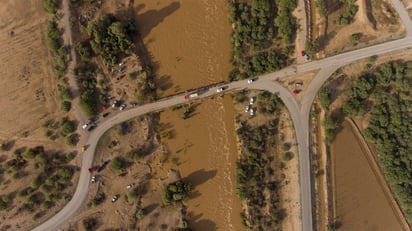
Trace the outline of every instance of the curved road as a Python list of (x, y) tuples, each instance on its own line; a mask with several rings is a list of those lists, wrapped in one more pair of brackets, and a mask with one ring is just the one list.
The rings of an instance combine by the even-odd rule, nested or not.
[[(399, 51), (412, 48), (412, 23), (399, 0), (392, 0), (393, 5), (398, 12), (405, 26), (407, 32), (405, 38), (341, 54), (317, 61), (314, 61), (300, 65), (294, 65), (276, 72), (260, 76), (254, 83), (248, 84), (246, 80), (233, 82), (224, 86), (229, 86), (228, 90), (254, 89), (265, 90), (278, 94), (288, 109), (294, 124), (298, 145), (301, 202), (302, 212), (302, 230), (312, 231), (314, 229), (313, 224), (313, 219), (312, 190), (309, 153), (309, 114), (312, 103), (319, 89), (330, 75), (338, 68), (354, 61), (376, 55)], [(164, 99), (132, 109), (127, 110), (105, 120), (92, 132), (88, 138), (87, 142), (90, 146), (88, 150), (84, 153), (80, 175), (76, 190), (71, 200), (63, 209), (50, 219), (33, 230), (38, 231), (47, 231), (54, 230), (62, 224), (70, 220), (70, 218), (79, 208), (84, 202), (87, 196), (91, 173), (87, 169), (91, 167), (96, 146), (101, 136), (110, 128), (122, 122), (147, 113), (159, 111), (173, 106), (186, 103), (183, 97), (187, 93)], [(296, 101), (293, 95), (286, 89), (274, 81), (278, 79), (310, 71), (320, 70), (317, 75), (302, 94), (302, 101), (300, 106)], [(220, 94), (216, 92), (216, 87), (212, 87), (200, 95), (199, 98), (205, 98)]]

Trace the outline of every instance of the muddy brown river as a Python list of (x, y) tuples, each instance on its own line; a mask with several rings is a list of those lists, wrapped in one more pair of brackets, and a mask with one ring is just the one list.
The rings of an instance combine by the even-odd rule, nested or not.
[[(161, 97), (222, 81), (226, 78), (228, 73), (232, 68), (229, 62), (231, 47), (230, 39), (231, 27), (227, 20), (227, 2), (220, 0), (205, 0), (165, 1), (143, 0), (134, 3), (137, 14), (138, 26), (144, 42), (150, 56), (157, 79), (157, 84), (163, 91), (158, 95)], [(189, 226), (196, 230), (244, 230), (240, 220), (240, 203), (235, 192), (235, 169), (237, 154), (234, 126), (235, 111), (230, 97), (205, 100), (202, 104), (198, 105), (193, 116), (187, 120), (181, 120), (179, 111), (166, 111), (161, 114), (161, 123), (167, 124), (168, 129), (174, 134), (172, 139), (162, 139), (168, 148), (175, 163), (173, 167), (179, 170), (182, 176), (192, 182), (195, 186), (195, 193), (188, 202)]]

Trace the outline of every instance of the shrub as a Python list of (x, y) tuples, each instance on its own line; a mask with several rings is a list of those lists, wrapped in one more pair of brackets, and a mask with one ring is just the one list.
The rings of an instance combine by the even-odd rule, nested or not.
[(129, 202), (133, 202), (138, 198), (138, 194), (136, 190), (133, 190), (128, 193), (128, 198)]
[(121, 172), (125, 170), (126, 166), (126, 162), (123, 158), (119, 157), (115, 157), (111, 162), (111, 166), (112, 170), (116, 171), (117, 172)]
[(63, 112), (69, 112), (71, 108), (71, 102), (69, 101), (63, 101), (61, 105), (61, 108)]
[(63, 136), (66, 136), (71, 133), (75, 131), (76, 129), (75, 123), (72, 121), (65, 119), (64, 119), (62, 123), (60, 134)]
[(37, 154), (33, 149), (30, 149), (26, 151), (23, 155), (24, 158), (28, 160), (34, 159), (35, 158)]
[(281, 148), (283, 152), (284, 151), (288, 151), (291, 147), (292, 146), (288, 143), (284, 143)]
[(77, 135), (78, 136), (77, 134), (71, 134), (67, 136), (66, 139), (66, 144), (70, 146), (75, 146), (77, 143), (78, 139)]
[(76, 51), (83, 61), (84, 60), (89, 60), (91, 58), (92, 52), (90, 45), (88, 42), (80, 42), (76, 44)]
[(44, 0), (44, 4), (43, 5), (46, 11), (47, 11), (52, 14), (56, 14), (58, 8), (59, 0)]
[(173, 183), (172, 183), (167, 186), (162, 195), (163, 203), (164, 205), (168, 205), (176, 202), (181, 201), (186, 198), (187, 198), (189, 192), (193, 190), (191, 183), (182, 181), (178, 181)]
[(362, 33), (355, 33), (351, 35), (350, 34), (349, 39), (352, 44), (357, 44), (355, 43), (359, 42), (360, 39), (362, 35)]

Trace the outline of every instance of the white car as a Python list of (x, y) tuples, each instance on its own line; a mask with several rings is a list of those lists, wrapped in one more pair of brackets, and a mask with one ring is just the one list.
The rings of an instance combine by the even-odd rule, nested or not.
[(115, 100), (112, 105), (112, 108), (118, 107), (119, 101)]
[(247, 105), (245, 109), (245, 112), (249, 112), (249, 111), (251, 107), (250, 105)]
[(91, 181), (93, 183), (97, 182), (96, 181), (96, 177), (94, 176), (92, 176)]
[(127, 189), (133, 188), (132, 187), (136, 184), (132, 183), (128, 185), (127, 184)]
[(308, 61), (310, 60), (310, 56), (307, 54), (305, 54), (304, 57), (305, 60)]
[(87, 129), (87, 128), (89, 125), (89, 123), (84, 123), (82, 126), (83, 129)]
[(223, 87), (219, 87), (218, 89), (217, 87), (217, 92), (221, 92), (225, 89)]
[(126, 104), (122, 104), (120, 107), (120, 110), (124, 110), (127, 106)]
[(253, 98), (252, 96), (250, 99), (250, 105), (254, 104), (255, 100), (254, 96)]
[(249, 112), (250, 116), (254, 116), (254, 109), (252, 107)]
[(246, 81), (248, 82), (247, 83), (251, 84), (251, 83), (255, 82), (255, 79), (250, 79)]
[(116, 202), (119, 198), (121, 196), (117, 194), (118, 195), (115, 195), (112, 199), (112, 203)]

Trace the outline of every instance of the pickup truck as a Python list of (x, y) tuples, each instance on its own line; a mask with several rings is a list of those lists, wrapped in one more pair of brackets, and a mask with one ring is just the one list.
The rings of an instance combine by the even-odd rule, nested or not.
[(184, 97), (186, 100), (198, 97), (199, 96), (198, 93), (193, 93), (189, 95), (185, 95)]

